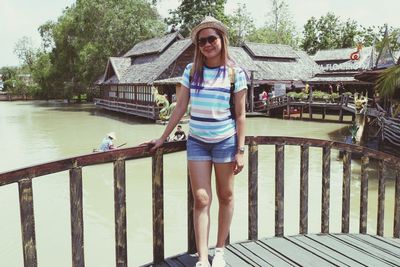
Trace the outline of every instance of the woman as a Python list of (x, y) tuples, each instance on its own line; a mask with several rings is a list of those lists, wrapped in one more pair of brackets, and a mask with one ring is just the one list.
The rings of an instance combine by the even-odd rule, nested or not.
[[(191, 38), (195, 45), (194, 63), (186, 66), (181, 83), (182, 87), (175, 109), (163, 134), (159, 139), (150, 142), (154, 144), (153, 151), (162, 145), (184, 114), (190, 99), (191, 107), (191, 113), (187, 146), (187, 154), (191, 185), (194, 199), (194, 223), (196, 242), (199, 257), (196, 267), (209, 266), (208, 257), (208, 240), (210, 224), (211, 186), (211, 179), (212, 167), (214, 167), (216, 179), (216, 190), (219, 203), (218, 234), (215, 255), (212, 262), (212, 267), (225, 266), (224, 253), (224, 245), (229, 232), (233, 211), (233, 197), (234, 175), (239, 173), (243, 168), (245, 113), (245, 100), (247, 85), (245, 73), (240, 68), (235, 67), (228, 54), (228, 46), (227, 29), (224, 24), (212, 17), (207, 17), (191, 31)], [(231, 85), (230, 78), (230, 73), (234, 73), (234, 111), (230, 110)]]

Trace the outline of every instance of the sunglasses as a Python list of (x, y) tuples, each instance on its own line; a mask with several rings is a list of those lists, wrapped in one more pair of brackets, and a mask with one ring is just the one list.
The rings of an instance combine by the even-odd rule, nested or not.
[(219, 40), (219, 37), (214, 35), (210, 35), (210, 36), (202, 38), (199, 38), (197, 42), (200, 47), (202, 47), (206, 45), (208, 41), (209, 44), (214, 44), (214, 43), (218, 38)]

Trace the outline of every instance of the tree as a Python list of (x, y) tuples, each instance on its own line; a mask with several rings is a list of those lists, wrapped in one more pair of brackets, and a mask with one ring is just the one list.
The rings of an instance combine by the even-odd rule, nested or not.
[(205, 16), (212, 16), (221, 21), (227, 24), (227, 18), (224, 13), (224, 8), (227, 0), (183, 0), (179, 7), (175, 10), (170, 11), (171, 18), (166, 19), (167, 25), (174, 25), (179, 28), (180, 33), (184, 36), (189, 36), (191, 29), (201, 22)]
[[(310, 54), (315, 54), (318, 50), (329, 49), (346, 48), (355, 47), (357, 43), (364, 39), (362, 35), (363, 31), (355, 20), (348, 20), (343, 22), (337, 16), (332, 13), (328, 13), (324, 16), (321, 16), (318, 20), (314, 17), (311, 17), (304, 26), (303, 37), (301, 44), (301, 48)], [(365, 35), (365, 39), (371, 39), (370, 35)]]
[(245, 4), (238, 4), (237, 9), (233, 11), (233, 15), (228, 15), (228, 25), (227, 23), (228, 28), (230, 44), (233, 46), (240, 46), (244, 41), (249, 34), (251, 32), (255, 30), (255, 26), (249, 12), (248, 12)]
[(14, 47), (14, 52), (21, 61), (22, 63), (26, 65), (30, 68), (35, 60), (35, 56), (36, 52), (31, 39), (25, 36), (18, 40)]
[[(7, 91), (11, 91), (11, 90), (13, 86), (13, 82), (16, 78), (18, 69), (17, 67), (11, 67), (5, 66), (0, 69), (0, 74), (2, 74), (2, 79), (4, 82), (4, 90)], [(15, 84), (15, 82), (14, 82), (14, 86)]]
[[(315, 54), (318, 50), (329, 49), (346, 48), (355, 47), (357, 43), (361, 43), (365, 46), (370, 46), (375, 45), (378, 51), (382, 45), (385, 30), (385, 26), (378, 27), (374, 26), (366, 28), (360, 25), (354, 20), (349, 20), (342, 22), (339, 17), (336, 16), (332, 13), (327, 13), (327, 15), (319, 17), (318, 21), (315, 17), (311, 17), (304, 26), (303, 34), (303, 38), (301, 42), (301, 48), (310, 54)], [(392, 27), (390, 30), (390, 43), (393, 50), (400, 48), (396, 40), (400, 30)]]
[(318, 51), (320, 47), (318, 39), (318, 34), (317, 21), (315, 17), (311, 17), (304, 26), (303, 35), (303, 39), (301, 44), (301, 48), (310, 54), (314, 54)]
[(42, 37), (44, 50), (50, 50), (48, 58), (42, 57), (40, 62), (37, 66), (46, 66), (51, 70), (38, 71), (35, 76), (47, 80), (39, 83), (59, 89), (59, 97), (65, 97), (69, 99), (76, 95), (83, 94), (90, 84), (97, 80), (104, 71), (105, 64), (110, 56), (119, 56), (126, 52), (137, 43), (143, 40), (162, 35), (166, 28), (155, 8), (145, 0), (80, 0), (65, 10), (55, 23), (47, 22), (40, 27), (39, 31)]
[(297, 40), (295, 27), (294, 23), (291, 18), (288, 5), (285, 0), (271, 0), (272, 10), (269, 15), (269, 19), (267, 21), (265, 26), (255, 30), (250, 33), (248, 37), (249, 41), (265, 43), (285, 44), (289, 45), (293, 47), (297, 47)]

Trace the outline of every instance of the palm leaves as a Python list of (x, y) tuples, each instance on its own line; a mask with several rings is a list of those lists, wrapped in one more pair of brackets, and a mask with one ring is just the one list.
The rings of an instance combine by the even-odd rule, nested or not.
[(379, 92), (382, 97), (387, 97), (389, 98), (394, 96), (396, 91), (400, 88), (400, 65), (395, 65), (385, 70), (380, 74), (378, 79), (375, 85), (375, 89)]

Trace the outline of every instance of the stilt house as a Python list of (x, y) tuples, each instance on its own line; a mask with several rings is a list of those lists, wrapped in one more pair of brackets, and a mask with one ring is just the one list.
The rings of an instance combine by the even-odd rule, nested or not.
[[(95, 104), (109, 110), (117, 111), (157, 120), (159, 115), (160, 108), (155, 104), (155, 93), (165, 95), (171, 103), (179, 93), (181, 76), (187, 64), (193, 61), (194, 46), (189, 38), (184, 38), (177, 32), (148, 40), (138, 43), (122, 57), (109, 57), (104, 76), (99, 83), (101, 95), (95, 99)], [(230, 47), (230, 54), (234, 61), (248, 73), (249, 100), (258, 99), (258, 95), (265, 88), (271, 89), (277, 83), (289, 86), (291, 81), (295, 81), (296, 86), (300, 87), (316, 73), (321, 71), (320, 67), (304, 52), (294, 50), (286, 45), (279, 45), (251, 43), (246, 42), (240, 47)]]

